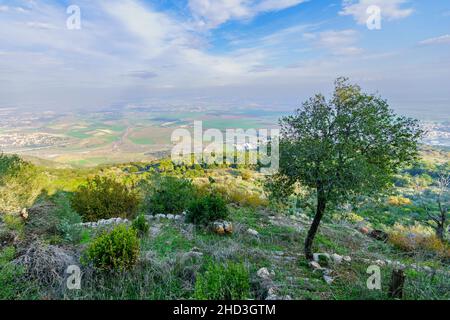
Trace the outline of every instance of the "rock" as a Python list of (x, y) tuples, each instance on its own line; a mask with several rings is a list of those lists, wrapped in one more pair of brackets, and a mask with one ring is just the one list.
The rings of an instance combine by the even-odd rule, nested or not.
[(228, 234), (231, 234), (233, 231), (233, 226), (231, 222), (224, 221), (223, 223), (225, 232)]
[(212, 226), (213, 230), (216, 234), (223, 235), (225, 234), (224, 226), (222, 222), (213, 222)]
[(323, 270), (323, 269), (319, 263), (315, 261), (311, 261), (310, 263), (309, 261), (309, 266), (315, 270)]
[(374, 263), (379, 266), (382, 267), (384, 267), (386, 264), (386, 262), (382, 260), (376, 260)]
[(331, 257), (334, 263), (337, 264), (341, 264), (343, 260), (343, 257), (342, 256), (335, 253), (331, 255)]
[(334, 280), (331, 276), (325, 275), (324, 274), (323, 278), (328, 285), (331, 285), (334, 281)]
[(167, 219), (172, 220), (176, 219), (175, 218), (175, 215), (171, 214), (167, 214), (166, 218), (167, 216)]
[(350, 263), (352, 260), (350, 256), (344, 256), (343, 259), (345, 262)]
[(327, 253), (314, 253), (313, 256), (313, 260), (318, 263), (326, 265), (330, 262), (331, 258), (329, 254)]
[(215, 233), (221, 235), (227, 234), (231, 234), (233, 231), (233, 226), (231, 222), (223, 221), (217, 221), (212, 223), (212, 228)]
[(175, 215), (174, 218), (174, 220), (182, 220), (184, 217), (181, 215)]
[(23, 208), (20, 213), (20, 215), (23, 220), (27, 220), (29, 216), (28, 210), (25, 208)]
[(154, 216), (156, 217), (154, 218), (161, 219), (165, 219), (167, 216), (164, 214), (158, 214)]
[(259, 234), (256, 230), (249, 228), (247, 231), (247, 233), (251, 235), (256, 237), (260, 235)]
[(366, 227), (360, 227), (359, 230), (361, 233), (366, 235), (370, 233), (370, 230)]
[(257, 272), (257, 276), (262, 279), (266, 280), (271, 279), (271, 277), (275, 275), (274, 271), (270, 272), (269, 272), (268, 268), (265, 267), (260, 269)]

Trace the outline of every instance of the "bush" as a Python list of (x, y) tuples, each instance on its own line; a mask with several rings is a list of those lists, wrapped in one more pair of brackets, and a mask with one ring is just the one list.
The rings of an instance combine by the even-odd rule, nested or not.
[(0, 154), (0, 212), (7, 213), (18, 213), (22, 208), (31, 206), (42, 192), (46, 183), (46, 176), (36, 167), (30, 163), (21, 160), (18, 156), (12, 155), (12, 156)]
[(195, 194), (195, 189), (190, 180), (183, 179), (179, 179), (175, 177), (167, 176), (155, 176), (152, 180), (152, 184), (148, 191), (145, 201), (148, 211), (153, 214), (181, 214), (187, 207), (190, 201)]
[(206, 271), (202, 274), (198, 275), (196, 280), (195, 287), (194, 298), (198, 300), (244, 300), (250, 298), (250, 286), (249, 273), (245, 266), (241, 264), (229, 263), (225, 265), (209, 262), (206, 267)]
[(440, 241), (431, 229), (418, 224), (408, 227), (398, 224), (397, 223), (389, 233), (389, 242), (402, 250), (409, 252), (414, 252), (416, 253), (420, 251), (433, 254), (443, 258), (450, 258), (450, 246), (447, 244)]
[(412, 203), (413, 202), (409, 199), (401, 196), (390, 196), (388, 200), (388, 204), (392, 206), (400, 206), (411, 205)]
[(191, 202), (188, 209), (186, 217), (186, 221), (197, 225), (206, 225), (210, 222), (218, 220), (227, 218), (228, 214), (228, 209), (225, 201), (220, 195), (214, 194), (208, 194), (210, 195), (201, 196)]
[(104, 233), (92, 242), (87, 249), (82, 259), (84, 263), (91, 263), (96, 268), (102, 270), (117, 270), (121, 271), (131, 269), (138, 261), (140, 251), (139, 242), (136, 230), (133, 228), (129, 228), (124, 225), (120, 225), (109, 232)]
[(88, 179), (87, 184), (79, 187), (72, 200), (72, 206), (78, 213), (82, 215), (84, 221), (93, 222), (102, 219), (107, 219), (115, 217), (128, 218), (132, 218), (138, 210), (140, 202), (139, 195), (135, 192), (131, 190), (125, 185), (105, 177), (96, 176), (94, 179)]
[(14, 247), (6, 247), (2, 250), (0, 250), (0, 300), (4, 300), (31, 299), (36, 298), (35, 293), (36, 289), (34, 282), (23, 281), (23, 276), (25, 272), (24, 268), (11, 263), (15, 256), (16, 252)]
[(140, 236), (146, 235), (148, 232), (150, 228), (149, 224), (143, 214), (141, 214), (133, 221), (132, 226), (137, 232)]

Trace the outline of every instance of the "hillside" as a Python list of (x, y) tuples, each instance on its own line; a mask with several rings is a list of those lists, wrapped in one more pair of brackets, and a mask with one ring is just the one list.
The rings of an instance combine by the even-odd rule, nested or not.
[[(403, 170), (396, 178), (394, 192), (377, 199), (362, 199), (351, 206), (334, 208), (326, 217), (314, 244), (317, 263), (308, 263), (303, 254), (303, 243), (311, 221), (314, 197), (303, 189), (284, 204), (269, 201), (263, 187), (265, 179), (254, 167), (212, 166), (175, 166), (168, 160), (99, 167), (88, 169), (63, 169), (31, 165), (9, 156), (2, 156), (0, 247), (0, 299), (320, 299), (387, 299), (392, 269), (403, 269), (406, 277), (403, 299), (450, 299), (450, 248), (448, 243), (440, 243), (426, 224), (426, 215), (422, 206), (426, 194), (417, 195), (415, 187), (420, 185), (431, 193), (436, 187), (435, 181), (441, 172), (448, 173), (449, 157), (446, 153), (429, 150), (424, 154), (425, 160)], [(131, 247), (132, 258), (119, 256), (111, 265), (99, 243), (114, 229), (121, 240), (116, 244), (127, 250)], [(67, 288), (67, 267), (71, 265), (79, 266), (82, 270), (81, 291)], [(368, 267), (373, 265), (381, 267), (381, 290), (368, 290)], [(202, 217), (212, 222), (203, 224), (192, 218), (191, 212), (208, 213)], [(378, 240), (373, 237), (373, 229), (386, 234), (387, 239)], [(129, 226), (124, 230), (136, 230), (137, 241), (117, 225)]]

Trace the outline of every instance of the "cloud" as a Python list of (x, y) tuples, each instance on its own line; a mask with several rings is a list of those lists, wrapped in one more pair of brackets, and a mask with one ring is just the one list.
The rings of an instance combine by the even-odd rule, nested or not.
[(364, 50), (356, 46), (359, 35), (355, 30), (348, 29), (337, 31), (333, 30), (316, 33), (305, 33), (304, 36), (306, 39), (311, 40), (320, 48), (324, 48), (330, 50), (333, 54), (340, 55), (354, 55), (361, 54)]
[(446, 34), (441, 36), (428, 39), (424, 40), (419, 43), (422, 45), (435, 45), (446, 44), (450, 44), (450, 34)]
[(4, 5), (0, 6), (0, 14), (1, 12), (5, 12), (9, 11), (9, 7)]
[(243, 20), (252, 18), (261, 13), (283, 10), (297, 5), (308, 0), (189, 0), (189, 7), (192, 14), (196, 20), (199, 27), (214, 28), (230, 20)]
[(411, 15), (415, 11), (411, 8), (407, 8), (403, 7), (410, 1), (408, 0), (343, 0), (342, 7), (343, 7), (339, 14), (344, 16), (348, 15), (353, 16), (356, 21), (360, 24), (366, 24), (368, 17), (367, 10), (369, 7), (374, 5), (380, 7), (381, 13), (382, 18), (389, 20), (396, 20), (405, 18)]

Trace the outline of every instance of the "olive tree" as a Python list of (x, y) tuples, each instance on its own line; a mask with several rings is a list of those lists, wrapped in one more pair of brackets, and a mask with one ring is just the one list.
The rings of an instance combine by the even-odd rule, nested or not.
[(422, 134), (418, 121), (397, 115), (390, 109), (387, 102), (377, 95), (363, 93), (359, 86), (350, 84), (346, 78), (338, 78), (335, 83), (335, 92), (329, 100), (319, 93), (306, 101), (294, 115), (280, 118), (281, 133), (280, 142), (280, 168), (278, 173), (272, 177), (270, 182), (272, 194), (285, 197), (291, 194), (298, 185), (314, 189), (316, 196), (315, 215), (304, 244), (306, 259), (313, 260), (312, 244), (326, 210), (331, 205), (343, 204), (358, 195), (374, 195), (392, 186), (392, 177), (400, 167), (415, 160), (418, 154), (418, 142)]

